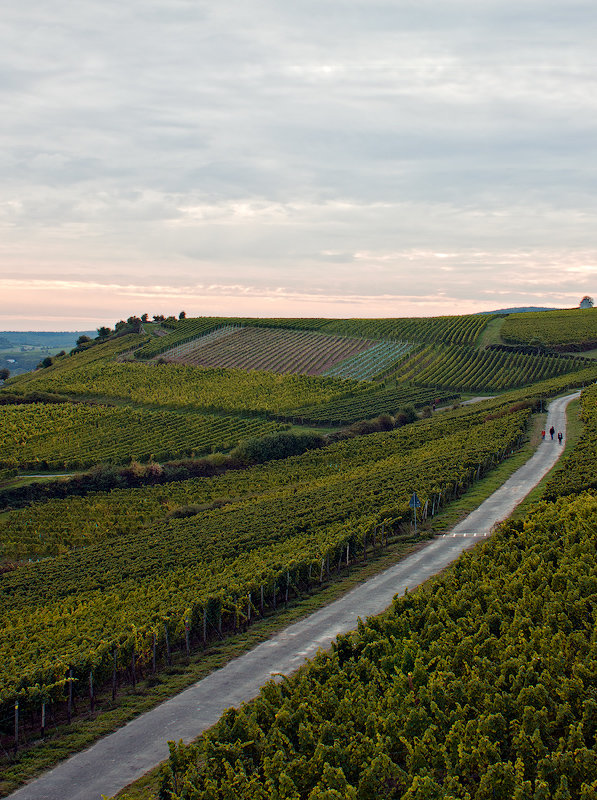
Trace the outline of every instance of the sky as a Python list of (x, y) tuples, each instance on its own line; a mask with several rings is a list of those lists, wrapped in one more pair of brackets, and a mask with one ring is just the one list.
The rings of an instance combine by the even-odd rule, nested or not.
[(597, 294), (597, 49), (597, 8), (592, 0), (326, 0), (51, 0), (30, 0), (3, 6), (0, 26), (0, 330), (83, 330), (141, 313), (264, 316), (389, 317), (468, 313), (514, 306), (576, 307), (584, 294)]

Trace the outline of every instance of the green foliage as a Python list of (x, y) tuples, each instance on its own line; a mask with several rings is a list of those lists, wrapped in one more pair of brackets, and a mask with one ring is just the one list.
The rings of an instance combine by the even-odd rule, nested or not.
[(264, 434), (281, 428), (278, 424), (259, 419), (243, 419), (239, 417), (182, 414), (163, 410), (154, 411), (127, 407), (109, 407), (67, 403), (49, 404), (36, 404), (4, 406), (0, 418), (0, 467), (30, 469), (82, 469), (99, 462), (123, 463), (134, 459), (142, 462), (178, 457), (195, 452), (199, 454), (215, 449), (230, 449), (246, 437)]
[(419, 364), (410, 369), (406, 364), (406, 372), (398, 378), (411, 380), (417, 385), (451, 388), (460, 392), (487, 391), (502, 391), (523, 386), (583, 369), (589, 365), (586, 359), (563, 357), (556, 355), (533, 355), (496, 350), (475, 350), (466, 347), (452, 346), (444, 348), (438, 348), (432, 358), (419, 369)]
[(373, 338), (396, 339), (413, 342), (438, 342), (468, 345), (472, 345), (489, 322), (489, 315), (464, 315), (460, 316), (426, 317), (422, 318), (370, 319), (330, 320), (319, 329), (349, 336), (365, 336)]
[[(183, 749), (169, 765), (187, 788), (184, 800), (198, 800), (208, 787), (212, 800), (227, 797), (238, 773), (255, 787), (255, 795), (285, 775), (293, 781), (297, 797), (314, 797), (333, 780), (341, 781), (340, 796), (469, 800), (550, 800), (587, 800), (596, 796), (597, 652), (595, 636), (597, 584), (596, 539), (597, 492), (581, 491), (577, 494), (539, 503), (522, 521), (506, 523), (487, 542), (462, 556), (453, 567), (414, 594), (395, 599), (390, 612), (360, 624), (357, 631), (338, 638), (331, 653), (320, 654), (282, 687), (268, 683), (258, 698), (234, 713), (242, 725), (226, 716), (195, 745), (190, 760)], [(596, 423), (595, 387), (586, 391), (582, 408), (589, 428)], [(559, 479), (573, 471), (579, 491), (585, 488), (574, 457), (565, 466)], [(593, 445), (592, 456), (583, 444), (583, 459), (597, 472), (594, 431), (586, 431)], [(374, 775), (363, 765), (380, 764)]]
[(230, 455), (247, 464), (256, 464), (297, 455), (309, 450), (321, 447), (325, 444), (325, 439), (321, 435), (308, 433), (277, 432), (266, 436), (252, 437), (243, 441)]
[[(408, 499), (415, 484), (423, 502), (463, 491), (481, 468), (488, 468), (519, 441), (528, 413), (522, 410), (488, 423), (474, 415), (425, 421), (391, 433), (381, 433), (335, 445), (337, 461), (332, 463), (328, 449), (310, 451), (301, 456), (256, 468), (252, 495), (246, 476), (245, 498), (221, 491), (223, 484), (211, 484), (207, 491), (234, 502), (216, 503), (192, 517), (164, 519), (168, 498), (154, 493), (152, 501), (162, 519), (144, 530), (132, 509), (133, 533), (112, 540), (109, 549), (101, 542), (0, 575), (0, 664), (0, 692), (5, 701), (33, 686), (52, 686), (64, 679), (65, 666), (72, 666), (77, 676), (85, 677), (92, 664), (100, 680), (111, 668), (113, 648), (118, 642), (118, 664), (127, 664), (133, 644), (142, 664), (154, 631), (163, 643), (163, 626), (166, 619), (172, 642), (179, 641), (187, 618), (195, 635), (201, 630), (202, 608), (218, 597), (225, 626), (246, 618), (250, 595), (257, 598), (263, 585), (268, 605), (285, 582), (317, 585), (326, 558), (334, 564), (347, 547), (355, 555), (374, 526), (385, 519), (390, 530), (409, 517)], [(80, 506), (72, 521), (93, 531), (96, 518), (84, 520)], [(429, 425), (436, 423), (435, 436), (429, 442)], [(245, 476), (233, 473), (221, 477), (223, 481)], [(26, 523), (32, 510), (24, 509), (22, 519)], [(62, 515), (62, 540), (67, 532)], [(185, 505), (200, 500), (188, 496)], [(124, 504), (119, 496), (112, 507)], [(8, 529), (14, 536), (16, 529), (12, 523)], [(112, 501), (104, 496), (103, 508)], [(262, 494), (254, 494), (259, 483)]]
[[(407, 459), (412, 454), (425, 454), (428, 443), (442, 441), (449, 447), (455, 446), (445, 437), (456, 437), (472, 428), (480, 430), (489, 413), (503, 415), (501, 411), (509, 408), (492, 402), (447, 412), (388, 433), (374, 433), (363, 438), (348, 437), (345, 432), (336, 444), (306, 452), (301, 455), (240, 472), (232, 471), (217, 476), (213, 455), (203, 462), (189, 464), (188, 468), (213, 467), (194, 474), (202, 476), (188, 480), (185, 465), (135, 465), (124, 474), (103, 464), (85, 476), (85, 496), (71, 496), (35, 503), (27, 508), (11, 511), (0, 523), (0, 553), (4, 559), (33, 559), (67, 552), (70, 548), (119, 539), (140, 532), (143, 527), (165, 517), (181, 507), (210, 504), (222, 498), (265, 498), (271, 495), (294, 495), (299, 489), (367, 472), (388, 457)], [(168, 477), (171, 482), (162, 486), (162, 477)], [(81, 480), (78, 476), (73, 479), (76, 488)], [(383, 424), (376, 428), (383, 431)]]
[(441, 404), (459, 397), (459, 394), (431, 389), (420, 389), (400, 386), (394, 389), (377, 389), (367, 392), (359, 393), (356, 397), (340, 399), (323, 404), (293, 409), (287, 413), (284, 418), (289, 419), (297, 419), (303, 423), (310, 422), (318, 424), (327, 423), (344, 424), (358, 421), (382, 413), (394, 413), (405, 406), (411, 404), (419, 408), (437, 401)]
[(577, 309), (511, 314), (505, 319), (501, 332), (504, 341), (514, 343), (529, 344), (533, 342), (548, 348), (579, 350), (591, 349), (597, 346), (597, 309), (590, 308), (584, 309)]
[(43, 390), (83, 396), (98, 396), (128, 400), (132, 402), (200, 409), (206, 411), (221, 410), (231, 412), (247, 411), (276, 414), (301, 404), (325, 402), (365, 390), (367, 385), (348, 380), (302, 375), (276, 375), (272, 373), (210, 368), (205, 369), (177, 364), (161, 365), (157, 363), (143, 364), (127, 362), (116, 363), (99, 360), (79, 366), (80, 362), (73, 362), (72, 369), (48, 373), (45, 379), (36, 381), (36, 386)]
[[(185, 750), (178, 754), (177, 780), (187, 786), (185, 800), (197, 800), (208, 785), (211, 798), (226, 798), (238, 773), (259, 787), (273, 785), (283, 774), (292, 780), (299, 798), (336, 787), (340, 797), (451, 798), (483, 800), (542, 797), (584, 798), (597, 773), (594, 718), (597, 705), (597, 655), (593, 633), (597, 573), (593, 519), (597, 513), (597, 495), (583, 494), (574, 500), (542, 505), (522, 523), (507, 525), (485, 545), (462, 557), (454, 568), (434, 581), (427, 590), (395, 600), (392, 612), (359, 625), (359, 631), (339, 638), (332, 652), (318, 657), (282, 687), (267, 685), (258, 699), (220, 721), (185, 761)], [(374, 762), (380, 767), (373, 773), (365, 767)]]

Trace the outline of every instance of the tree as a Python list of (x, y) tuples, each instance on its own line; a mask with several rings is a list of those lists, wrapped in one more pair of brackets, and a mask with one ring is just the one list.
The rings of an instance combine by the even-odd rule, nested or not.
[(79, 336), (79, 337), (76, 342), (77, 346), (91, 342), (92, 340), (89, 336), (83, 334), (83, 335)]
[(185, 311), (181, 311), (179, 314), (178, 319), (181, 320), (186, 319), (186, 313)]
[(580, 308), (592, 308), (594, 305), (594, 300), (591, 296), (585, 295), (582, 299), (579, 305)]
[(5, 381), (3, 380), (7, 380), (10, 374), (10, 370), (7, 368), (1, 368), (0, 371), (0, 380)]
[(144, 323), (148, 322), (148, 313), (144, 313), (141, 317), (141, 321)]
[(102, 326), (97, 329), (98, 338), (105, 338), (111, 335), (112, 331), (109, 327), (103, 326)]

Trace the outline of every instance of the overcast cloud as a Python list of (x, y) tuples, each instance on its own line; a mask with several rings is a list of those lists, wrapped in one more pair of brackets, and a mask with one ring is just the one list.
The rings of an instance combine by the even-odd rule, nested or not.
[(572, 306), (597, 290), (596, 195), (597, 101), (596, 9), (594, 2), (534, 0), (374, 0), (220, 1), (174, 0), (31, 0), (5, 6), (0, 15), (0, 328), (83, 328), (137, 313), (238, 314), (280, 316), (391, 316), (463, 313), (515, 305)]

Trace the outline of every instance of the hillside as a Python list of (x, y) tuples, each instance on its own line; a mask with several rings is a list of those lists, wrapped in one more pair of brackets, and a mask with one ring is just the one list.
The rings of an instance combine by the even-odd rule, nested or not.
[[(54, 358), (49, 366), (8, 380), (0, 390), (0, 587), (2, 631), (0, 641), (0, 740), (7, 753), (14, 738), (14, 702), (18, 699), (23, 717), (17, 745), (36, 741), (45, 712), (51, 710), (55, 735), (61, 737), (64, 723), (88, 703), (108, 711), (118, 690), (126, 698), (139, 681), (158, 680), (174, 659), (212, 645), (263, 617), (275, 617), (281, 607), (332, 582), (345, 562), (361, 562), (371, 547), (412, 540), (410, 498), (415, 487), (421, 502), (421, 518), (430, 520), (521, 447), (545, 399), (597, 380), (597, 364), (578, 355), (517, 351), (501, 341), (486, 349), (479, 339), (490, 319), (473, 316), (394, 320), (271, 320), (206, 318), (174, 320), (93, 342), (79, 352)], [(90, 469), (88, 473), (36, 485), (25, 473)], [(575, 492), (587, 487), (592, 457), (586, 448), (576, 469)], [(496, 394), (481, 404), (451, 408), (462, 392)], [(565, 317), (560, 328), (571, 341), (578, 333), (577, 317)], [(592, 419), (591, 400), (584, 398), (586, 420)], [(304, 424), (326, 426), (318, 433)]]

